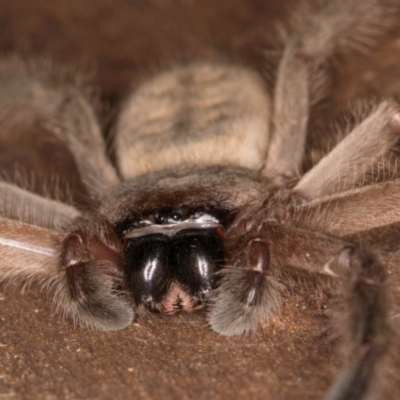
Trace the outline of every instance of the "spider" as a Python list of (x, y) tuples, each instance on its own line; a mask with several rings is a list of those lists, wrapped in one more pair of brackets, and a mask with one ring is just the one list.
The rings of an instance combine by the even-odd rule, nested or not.
[(382, 160), (386, 168), (396, 167), (392, 150), (398, 141), (400, 132), (400, 106), (392, 100), (382, 101), (337, 145), (304, 173), (308, 117), (312, 104), (325, 95), (329, 80), (329, 63), (336, 52), (368, 47), (393, 9), (391, 2), (337, 0), (326, 4), (316, 13), (307, 17), (286, 40), (277, 71), (273, 99), (269, 94), (262, 79), (254, 72), (239, 66), (207, 62), (190, 63), (164, 71), (136, 88), (122, 106), (115, 125), (115, 137), (110, 158), (92, 105), (80, 84), (59, 71), (15, 58), (4, 60), (0, 66), (2, 118), (4, 126), (30, 126), (38, 132), (49, 132), (60, 138), (73, 155), (81, 177), (90, 196), (90, 207), (80, 208), (35, 194), (8, 182), (1, 182), (1, 220), (0, 253), (2, 257), (0, 281), (17, 280), (40, 283), (52, 294), (55, 306), (78, 323), (98, 329), (109, 330), (122, 329), (147, 310), (169, 313), (206, 307), (211, 328), (222, 335), (233, 336), (252, 331), (279, 308), (281, 292), (292, 277), (302, 273), (311, 280), (320, 275), (343, 283), (350, 309), (352, 360), (330, 392), (329, 399), (364, 399), (370, 392), (370, 384), (378, 361), (385, 352), (389, 334), (386, 322), (384, 291), (385, 271), (379, 260), (349, 236), (399, 222), (397, 171), (386, 174), (375, 171)]

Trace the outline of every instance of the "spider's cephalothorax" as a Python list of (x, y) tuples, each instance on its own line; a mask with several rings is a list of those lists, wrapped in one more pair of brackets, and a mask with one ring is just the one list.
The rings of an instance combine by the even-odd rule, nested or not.
[[(175, 177), (169, 170), (145, 175), (128, 182), (109, 194), (104, 200), (100, 209), (114, 227), (123, 244), (122, 264), (127, 287), (132, 296), (136, 306), (143, 305), (152, 311), (173, 312), (181, 309), (189, 311), (205, 306), (218, 285), (221, 268), (225, 265), (224, 244), (225, 231), (232, 223), (241, 204), (245, 204), (250, 196), (263, 190), (264, 179), (244, 168), (229, 168), (223, 167), (182, 168), (179, 174), (174, 170)], [(122, 198), (126, 198), (126, 209), (123, 205), (114, 216), (110, 211), (113, 205)], [(161, 189), (162, 181), (166, 178), (171, 181), (171, 186), (165, 190)], [(243, 200), (232, 202), (232, 195), (235, 191)], [(188, 179), (192, 176), (194, 187), (188, 186)], [(153, 188), (156, 184), (160, 186), (156, 196)], [(192, 195), (197, 192), (196, 201)]]
[[(191, 63), (162, 72), (136, 88), (125, 101), (115, 124), (113, 164), (110, 160), (92, 105), (76, 82), (36, 63), (12, 58), (0, 62), (0, 120), (4, 129), (19, 129), (58, 136), (71, 152), (91, 200), (91, 209), (75, 207), (31, 193), (10, 183), (0, 182), (1, 220), (0, 253), (2, 260), (0, 280), (15, 279), (38, 282), (51, 291), (56, 307), (80, 323), (103, 330), (123, 329), (145, 308), (170, 313), (180, 309), (191, 310), (207, 304), (209, 325), (217, 332), (229, 336), (252, 331), (280, 306), (280, 294), (293, 275), (302, 274), (314, 282), (314, 277), (323, 276), (344, 282), (351, 316), (352, 362), (334, 386), (329, 399), (366, 399), (379, 358), (385, 353), (389, 335), (385, 316), (384, 269), (378, 260), (351, 238), (357, 234), (366, 238), (373, 229), (390, 229), (397, 232), (400, 219), (400, 186), (397, 155), (393, 150), (400, 137), (400, 106), (392, 100), (382, 101), (341, 141), (318, 161), (306, 151), (307, 122), (311, 106), (328, 91), (328, 66), (333, 54), (372, 43), (394, 11), (391, 1), (330, 0), (317, 12), (307, 17), (285, 41), (277, 72), (273, 100), (259, 75), (242, 67), (208, 62)], [(302, 174), (302, 167), (310, 164), (314, 165)]]

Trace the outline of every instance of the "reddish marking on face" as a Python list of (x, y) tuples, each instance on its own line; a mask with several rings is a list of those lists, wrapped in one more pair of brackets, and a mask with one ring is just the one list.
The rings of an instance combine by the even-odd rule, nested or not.
[(224, 238), (225, 233), (223, 228), (221, 226), (217, 226), (215, 229), (216, 234), (220, 240), (223, 240)]
[(180, 284), (176, 282), (174, 282), (161, 302), (161, 310), (165, 313), (172, 314), (181, 310), (190, 312), (198, 309), (202, 308), (202, 304), (198, 304), (198, 302), (184, 290)]

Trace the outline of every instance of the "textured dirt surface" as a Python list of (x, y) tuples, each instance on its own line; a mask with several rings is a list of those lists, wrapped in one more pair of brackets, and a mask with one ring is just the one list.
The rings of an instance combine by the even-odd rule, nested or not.
[[(255, 334), (236, 338), (224, 338), (208, 329), (203, 313), (142, 318), (121, 332), (95, 332), (80, 328), (52, 313), (45, 295), (34, 291), (21, 295), (18, 287), (9, 286), (0, 290), (0, 399), (226, 399), (235, 398), (258, 399), (321, 399), (343, 363), (343, 354), (337, 350), (337, 333), (332, 327), (332, 315), (341, 314), (336, 309), (337, 303), (311, 289), (307, 291), (294, 288), (286, 298), (282, 313), (268, 322)], [(117, 102), (134, 80), (141, 79), (164, 65), (192, 58), (213, 58), (240, 61), (262, 71), (264, 63), (263, 49), (271, 43), (270, 35), (272, 23), (285, 15), (285, 4), (289, 10), (291, 2), (252, 0), (144, 0), (88, 0), (84, 1), (0, 0), (1, 54), (17, 51), (28, 54), (52, 56), (57, 62), (73, 64), (93, 71), (94, 80), (112, 103)], [(361, 96), (400, 94), (400, 27), (370, 56), (360, 56), (341, 60), (335, 74), (332, 97), (319, 119), (331, 116)], [(16, 161), (34, 167), (36, 175), (46, 176), (46, 172), (62, 168), (76, 174), (68, 157), (49, 145), (39, 148), (29, 136), (29, 132), (19, 132), (12, 135), (2, 133), (0, 140), (1, 168), (12, 165)], [(395, 369), (385, 373), (388, 386), (386, 399), (400, 399), (400, 381)], [(395, 289), (400, 277), (397, 260), (395, 256), (390, 261), (389, 289), (393, 292), (394, 302), (399, 296)], [(394, 328), (398, 325), (397, 306), (392, 306), (389, 315)], [(398, 370), (397, 350), (392, 350)]]

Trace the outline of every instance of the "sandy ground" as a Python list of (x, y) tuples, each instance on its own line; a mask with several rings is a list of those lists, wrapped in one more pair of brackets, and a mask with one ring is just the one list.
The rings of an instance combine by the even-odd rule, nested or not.
[[(228, 399), (233, 398), (256, 399), (321, 399), (343, 364), (342, 353), (337, 350), (338, 339), (330, 317), (341, 312), (336, 309), (338, 301), (296, 287), (286, 298), (282, 313), (263, 325), (256, 334), (235, 338), (224, 338), (208, 329), (203, 313), (142, 318), (123, 331), (106, 333), (91, 331), (74, 326), (71, 322), (51, 313), (51, 307), (44, 294), (33, 291), (21, 295), (19, 287), (0, 288), (0, 399)], [(193, 58), (221, 59), (239, 61), (261, 71), (264, 65), (263, 50), (271, 44), (272, 23), (282, 17), (293, 2), (250, 0), (90, 0), (80, 1), (52, 0), (0, 0), (0, 53), (5, 54), (12, 52), (50, 56), (59, 62), (76, 65), (92, 72), (95, 82), (104, 92), (104, 98), (116, 105), (132, 82), (147, 76), (162, 66)], [(388, 96), (400, 94), (400, 27), (370, 55), (345, 58), (338, 63), (329, 104), (316, 118), (320, 120), (330, 117), (361, 96)], [(82, 191), (68, 156), (59, 157), (59, 149), (42, 148), (32, 153), (32, 142), (26, 131), (12, 137), (3, 135), (0, 139), (1, 168), (9, 168), (17, 161), (31, 167), (42, 177), (49, 171), (54, 171), (62, 159), (62, 167), (73, 175), (72, 186)], [(385, 399), (400, 399), (400, 379), (395, 369), (385, 373), (387, 385)], [(400, 276), (396, 255), (391, 255), (388, 259), (390, 289), (395, 302), (398, 295), (395, 288)], [(392, 303), (389, 314), (395, 330), (399, 324), (395, 316), (399, 307)]]

